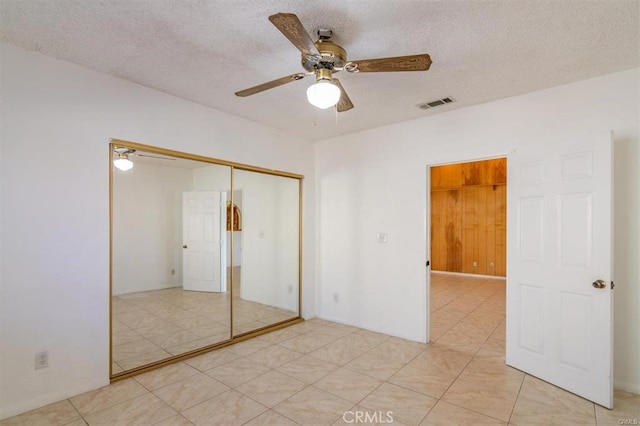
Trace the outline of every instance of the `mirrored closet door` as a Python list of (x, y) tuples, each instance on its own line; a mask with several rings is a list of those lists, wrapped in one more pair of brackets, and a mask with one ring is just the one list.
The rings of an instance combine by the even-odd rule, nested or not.
[(299, 180), (293, 178), (237, 169), (233, 168), (234, 202), (242, 211), (242, 228), (233, 233), (234, 253), (234, 265), (233, 334), (238, 335), (294, 318), (299, 317), (299, 266), (300, 230), (299, 209), (300, 201)]
[(233, 343), (234, 338), (300, 318), (300, 176), (262, 170), (258, 168), (122, 141), (112, 141), (111, 151), (111, 377), (116, 378), (224, 344)]

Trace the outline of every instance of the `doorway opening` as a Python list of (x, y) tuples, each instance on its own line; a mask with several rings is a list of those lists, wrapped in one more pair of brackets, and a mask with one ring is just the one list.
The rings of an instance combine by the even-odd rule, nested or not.
[[(429, 237), (430, 251), (429, 340), (476, 349), (488, 339), (492, 339), (493, 347), (504, 356), (506, 296), (506, 157), (430, 166), (429, 171)], [(473, 329), (475, 334), (461, 337), (458, 331)]]

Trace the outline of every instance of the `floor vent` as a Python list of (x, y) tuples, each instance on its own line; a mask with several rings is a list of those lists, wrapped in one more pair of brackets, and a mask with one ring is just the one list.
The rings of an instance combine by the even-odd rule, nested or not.
[(419, 108), (424, 110), (433, 108), (438, 106), (443, 105), (454, 102), (456, 101), (452, 98), (450, 97), (446, 97), (444, 98), (428, 102), (421, 104), (418, 105)]

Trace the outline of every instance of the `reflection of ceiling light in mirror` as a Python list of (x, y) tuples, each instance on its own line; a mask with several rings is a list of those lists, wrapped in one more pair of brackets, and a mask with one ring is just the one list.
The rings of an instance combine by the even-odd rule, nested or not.
[(337, 104), (340, 98), (341, 93), (340, 88), (327, 79), (321, 79), (307, 89), (307, 96), (309, 103), (321, 109), (326, 109)]
[(117, 159), (113, 162), (115, 167), (119, 169), (120, 170), (125, 171), (130, 170), (133, 166), (133, 162), (128, 159), (128, 155), (125, 153), (120, 153)]

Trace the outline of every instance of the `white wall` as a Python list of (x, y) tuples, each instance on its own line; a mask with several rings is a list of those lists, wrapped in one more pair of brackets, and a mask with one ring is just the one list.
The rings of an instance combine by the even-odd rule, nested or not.
[[(314, 316), (315, 210), (313, 148), (311, 143), (264, 126), (102, 74), (2, 43), (0, 47), (1, 137), (0, 186), (2, 263), (0, 283), (0, 419), (107, 384), (109, 364), (108, 329), (109, 297), (108, 276), (109, 194), (108, 171), (110, 166), (109, 139), (118, 138), (238, 162), (299, 173), (306, 175), (304, 270), (303, 315)], [(50, 350), (50, 368), (34, 371), (34, 354), (43, 350)]]
[(182, 211), (183, 207), (182, 196), (183, 192), (193, 190), (193, 173), (191, 169), (151, 164), (138, 161), (133, 157), (135, 165), (132, 169), (124, 172), (114, 168), (113, 181), (113, 258), (112, 294), (117, 295), (182, 286), (183, 266)]
[[(426, 226), (426, 165), (498, 156), (520, 146), (543, 144), (551, 137), (561, 134), (614, 131), (615, 167), (615, 225), (615, 359), (614, 363), (616, 387), (640, 393), (640, 288), (639, 213), (640, 209), (639, 88), (639, 70), (636, 69), (533, 93), (323, 141), (316, 145), (319, 250), (318, 257), (319, 316), (420, 341), (426, 339), (426, 271), (424, 263), (427, 258)], [(376, 231), (389, 233), (388, 244), (376, 243)], [(333, 300), (333, 293), (338, 294), (338, 303)], [(451, 93), (456, 98), (465, 94)]]
[(193, 169), (193, 190), (198, 191), (230, 191), (231, 187), (231, 167), (217, 164), (213, 164)]

